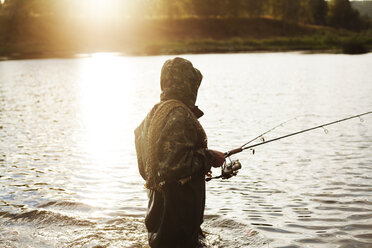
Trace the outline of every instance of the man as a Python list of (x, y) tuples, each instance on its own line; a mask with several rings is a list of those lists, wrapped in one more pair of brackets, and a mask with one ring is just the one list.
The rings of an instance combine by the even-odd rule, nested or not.
[(166, 61), (161, 72), (161, 102), (155, 105), (140, 125), (135, 131), (135, 139), (139, 170), (141, 175), (145, 179), (149, 198), (148, 209), (145, 222), (148, 231), (149, 245), (153, 248), (193, 248), (198, 247), (199, 243), (198, 239), (201, 234), (200, 224), (202, 224), (205, 204), (205, 176), (210, 170), (211, 166), (218, 167), (222, 165), (225, 159), (222, 152), (207, 149), (207, 140), (205, 132), (197, 119), (204, 114), (195, 104), (202, 77), (201, 73), (187, 60), (179, 57)]

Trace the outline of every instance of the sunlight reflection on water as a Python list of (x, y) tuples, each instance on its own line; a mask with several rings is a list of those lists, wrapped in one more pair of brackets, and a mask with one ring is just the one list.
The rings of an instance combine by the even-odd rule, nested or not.
[[(0, 241), (15, 239), (9, 228), (19, 233), (30, 223), (43, 228), (47, 221), (58, 222), (72, 229), (61, 233), (77, 247), (81, 246), (80, 233), (89, 241), (97, 237), (104, 243), (122, 244), (120, 233), (134, 234), (138, 230), (144, 231), (139, 218), (134, 221), (137, 226), (131, 227), (127, 221), (128, 216), (144, 216), (147, 204), (144, 183), (137, 170), (133, 131), (160, 96), (159, 82), (161, 66), (169, 56), (137, 57), (124, 57), (113, 54), (95, 54), (88, 58), (11, 61), (0, 62), (0, 233)], [(249, 152), (237, 155), (244, 167), (236, 177), (226, 181), (212, 181), (207, 184), (206, 228), (228, 240), (227, 247), (242, 247), (251, 241), (246, 234), (252, 228), (272, 240), (271, 247), (290, 246), (306, 246), (327, 247), (333, 243), (336, 247), (351, 246), (368, 247), (370, 243), (372, 211), (372, 173), (371, 168), (372, 116), (366, 116), (364, 123), (356, 119), (329, 127), (327, 135), (321, 130), (257, 148), (254, 156)], [(237, 147), (266, 130), (286, 120), (301, 116), (264, 136), (268, 139), (365, 111), (372, 107), (371, 54), (354, 56), (320, 54), (315, 56), (296, 53), (256, 53), (258, 54), (185, 55), (204, 75), (197, 102), (206, 115), (200, 120), (208, 135), (210, 147), (224, 151)], [(65, 244), (52, 233), (57, 229), (51, 227), (51, 233), (42, 234), (29, 230), (42, 242), (51, 238), (53, 244)], [(13, 216), (18, 222), (13, 226), (3, 214), (11, 215), (26, 213), (28, 218)], [(127, 242), (146, 242), (146, 235), (142, 233)], [(24, 244), (35, 245), (28, 237)]]
[[(82, 201), (93, 206), (103, 206), (110, 209), (120, 204), (121, 199), (118, 195), (122, 189), (120, 189), (121, 184), (117, 181), (118, 174), (116, 168), (120, 167), (125, 159), (127, 148), (133, 146), (133, 124), (132, 120), (135, 94), (135, 85), (134, 76), (135, 70), (132, 63), (129, 59), (109, 54), (92, 54), (92, 58), (82, 63), (81, 68), (81, 79), (79, 83), (81, 106), (81, 117), (84, 128), (84, 149), (91, 163), (87, 166), (85, 176), (95, 178), (94, 183), (90, 186), (90, 190), (84, 193)], [(123, 174), (123, 179), (128, 175)]]

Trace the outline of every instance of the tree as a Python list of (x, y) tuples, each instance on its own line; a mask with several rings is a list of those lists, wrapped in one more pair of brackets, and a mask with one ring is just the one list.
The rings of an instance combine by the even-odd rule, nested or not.
[[(199, 17), (215, 17), (219, 15), (220, 15), (220, 11), (221, 1), (219, 0), (191, 0), (191, 7), (193, 11), (194, 14)], [(232, 1), (241, 1), (239, 0), (229, 0)]]
[(353, 30), (358, 30), (362, 28), (363, 24), (358, 11), (353, 9), (350, 4), (349, 0), (331, 0), (329, 4), (329, 7), (328, 18), (330, 26), (332, 26), (338, 28), (343, 28)]
[(271, 0), (271, 11), (273, 16), (279, 19), (288, 21), (292, 21), (297, 22), (299, 17), (299, 13), (301, 8), (301, 4), (300, 0)]
[(326, 25), (327, 21), (327, 17), (328, 7), (327, 2), (324, 0), (312, 0), (308, 2), (310, 14), (311, 22), (317, 25)]
[(249, 17), (257, 17), (262, 15), (263, 14), (264, 6), (264, 1), (260, 0), (248, 0), (244, 1), (244, 7)]

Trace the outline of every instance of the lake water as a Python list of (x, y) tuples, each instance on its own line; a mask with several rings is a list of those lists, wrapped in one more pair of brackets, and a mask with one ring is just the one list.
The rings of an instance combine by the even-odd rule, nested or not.
[[(147, 247), (147, 235), (143, 223), (147, 202), (144, 184), (137, 171), (133, 131), (154, 104), (158, 101), (160, 92), (159, 80), (161, 66), (170, 56), (128, 57), (111, 54), (95, 54), (86, 58), (0, 61), (0, 247)], [(372, 247), (372, 115), (365, 116), (257, 147), (255, 153), (248, 151), (232, 156), (241, 161), (243, 167), (237, 176), (227, 180), (213, 180), (207, 183), (207, 201), (203, 228), (207, 233), (207, 247)], [(372, 54), (354, 56), (326, 54), (277, 53), (255, 53), (251, 54), (185, 55), (204, 75), (197, 102), (206, 115), (200, 119), (208, 135), (210, 148), (225, 151), (235, 148), (280, 123), (291, 120), (264, 136), (265, 140), (307, 128), (372, 110)], [(213, 170), (214, 176), (219, 174), (218, 168)]]

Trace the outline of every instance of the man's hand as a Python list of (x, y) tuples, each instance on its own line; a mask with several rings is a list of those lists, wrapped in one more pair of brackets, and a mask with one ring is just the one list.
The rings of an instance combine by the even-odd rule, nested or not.
[(212, 161), (211, 165), (214, 167), (221, 167), (225, 161), (225, 157), (224, 153), (219, 151), (214, 150), (210, 150), (214, 153), (215, 157), (216, 158)]

